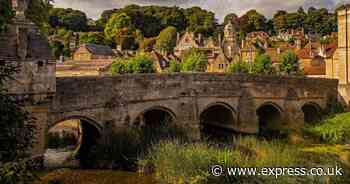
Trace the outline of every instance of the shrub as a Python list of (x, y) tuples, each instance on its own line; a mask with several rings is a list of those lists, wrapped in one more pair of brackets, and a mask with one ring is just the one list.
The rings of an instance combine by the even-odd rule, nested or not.
[(3, 165), (0, 169), (0, 183), (3, 184), (32, 184), (33, 181), (38, 178), (32, 173), (32, 163), (29, 161), (21, 161), (17, 162), (10, 162)]
[(237, 62), (239, 63), (234, 63), (229, 66), (229, 73), (248, 73), (250, 72), (250, 68), (248, 63), (246, 62)]
[(273, 74), (274, 72), (274, 68), (273, 68), (271, 59), (269, 55), (265, 54), (259, 54), (255, 59), (252, 69), (252, 73), (257, 74)]
[(175, 60), (171, 60), (169, 63), (169, 69), (168, 67), (167, 71), (170, 72), (174, 73), (181, 72), (181, 64), (177, 61)]
[(182, 64), (181, 71), (184, 72), (205, 72), (207, 68), (208, 60), (204, 53), (195, 49), (192, 49), (185, 54), (182, 59)]
[(129, 59), (121, 59), (115, 60), (111, 66), (111, 67), (110, 71), (112, 75), (120, 74), (135, 73), (154, 73), (155, 71), (154, 64), (153, 66), (153, 61), (151, 58), (144, 54), (139, 54)]
[(280, 67), (280, 71), (287, 74), (296, 74), (300, 72), (299, 62), (299, 58), (297, 56), (293, 51), (289, 50), (282, 54), (282, 55), (280, 59), (280, 63), (281, 63)]

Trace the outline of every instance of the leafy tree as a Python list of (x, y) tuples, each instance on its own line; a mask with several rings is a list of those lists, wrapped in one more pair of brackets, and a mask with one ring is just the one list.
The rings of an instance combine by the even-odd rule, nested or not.
[(154, 63), (152, 59), (149, 57), (143, 54), (139, 54), (130, 60), (131, 64), (132, 62), (132, 67), (133, 73), (154, 73), (155, 71), (153, 63)]
[(231, 73), (248, 73), (250, 72), (250, 68), (248, 62), (237, 62), (239, 63), (234, 63), (229, 66), (228, 72)]
[(160, 50), (168, 52), (172, 52), (176, 45), (177, 33), (177, 31), (175, 27), (168, 27), (165, 29), (160, 33), (156, 42), (156, 47), (159, 51)]
[(266, 21), (267, 21), (264, 15), (261, 14), (255, 10), (251, 10), (249, 11), (241, 17), (239, 18), (239, 22), (241, 26), (242, 31), (243, 31), (246, 33), (257, 31), (265, 31), (266, 29)]
[(209, 12), (198, 7), (191, 7), (193, 8), (185, 9), (184, 11), (186, 16), (187, 22), (187, 30), (196, 33), (200, 33), (205, 36), (212, 36), (216, 26), (217, 25), (217, 21), (213, 12)]
[(135, 36), (134, 38), (135, 29), (134, 25), (133, 25), (131, 17), (124, 13), (118, 14), (120, 13), (117, 13), (112, 15), (112, 16), (107, 23), (104, 32), (107, 39), (117, 41), (115, 42), (123, 48), (121, 49), (135, 49)]
[(52, 41), (54, 42), (50, 43), (50, 47), (52, 51), (55, 58), (57, 59), (62, 55), (64, 55), (64, 46), (61, 42), (57, 41)]
[(205, 72), (207, 68), (208, 60), (208, 59), (203, 52), (201, 52), (195, 49), (191, 49), (190, 51), (183, 56), (182, 61), (182, 66), (181, 71), (184, 72)]
[(142, 42), (140, 46), (141, 50), (145, 52), (149, 52), (152, 51), (156, 43), (157, 39), (156, 37), (152, 37), (150, 38), (145, 38)]
[(281, 65), (280, 66), (280, 71), (284, 73), (290, 74), (294, 73), (294, 74), (299, 72), (300, 71), (299, 64), (299, 60), (297, 56), (293, 51), (289, 50), (289, 51), (284, 52), (281, 57), (280, 60)]
[(70, 8), (66, 9), (62, 8), (54, 8), (50, 10), (49, 15), (49, 24), (53, 27), (66, 28), (64, 29), (75, 31), (86, 31), (88, 27), (88, 24), (87, 26), (88, 21), (87, 17), (85, 13), (78, 10), (74, 10)]
[(128, 69), (127, 65), (126, 64), (127, 61), (121, 60), (123, 59), (117, 59), (119, 60), (115, 60), (111, 66), (111, 70), (110, 70), (112, 75), (121, 74), (131, 73), (133, 72), (129, 72)]
[(272, 74), (274, 71), (272, 64), (272, 62), (270, 56), (266, 54), (259, 54), (255, 59), (252, 70), (252, 73), (257, 74)]
[(13, 161), (20, 158), (26, 156), (27, 151), (32, 147), (34, 135), (35, 128), (34, 123), (34, 119), (22, 108), (20, 103), (12, 96), (8, 95), (5, 87), (5, 83), (7, 83), (18, 70), (18, 68), (10, 64), (4, 64), (0, 66), (0, 127), (0, 142), (1, 146), (0, 155), (0, 162), (4, 162)]
[(181, 72), (181, 65), (178, 61), (174, 60), (171, 60), (169, 63), (169, 67), (167, 71), (172, 73), (176, 73)]
[(100, 32), (89, 32), (85, 33), (81, 33), (79, 39), (80, 44), (89, 43), (94, 44), (98, 44), (102, 45), (106, 43), (105, 41), (104, 34)]
[(6, 27), (6, 23), (7, 25), (10, 21), (14, 14), (11, 8), (10, 1), (11, 0), (1, 0), (0, 3), (0, 15), (1, 13), (0, 20), (0, 33), (4, 31)]
[(51, 0), (31, 0), (29, 4), (28, 3), (28, 8), (26, 12), (25, 13), (27, 18), (34, 22), (39, 27), (42, 32), (47, 33), (49, 32), (50, 26), (48, 20), (49, 22), (49, 12), (52, 8), (51, 2), (53, 1)]
[(273, 17), (273, 22), (274, 28), (276, 32), (283, 31), (285, 31), (286, 30), (288, 26), (287, 25), (287, 14), (289, 14), (285, 11), (284, 11), (281, 10), (277, 11)]
[(240, 26), (239, 25), (239, 18), (235, 13), (231, 13), (231, 14), (226, 15), (224, 19), (224, 25), (228, 24), (230, 22), (236, 27)]
[(110, 71), (112, 75), (120, 74), (135, 73), (154, 73), (155, 71), (155, 69), (153, 63), (154, 63), (152, 59), (146, 55), (144, 54), (139, 54), (134, 57), (127, 59), (118, 59), (112, 63)]

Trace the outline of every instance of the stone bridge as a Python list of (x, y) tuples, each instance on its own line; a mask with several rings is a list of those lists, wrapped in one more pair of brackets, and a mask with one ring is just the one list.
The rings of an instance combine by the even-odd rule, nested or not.
[[(267, 127), (276, 126), (295, 128), (299, 128), (308, 123), (318, 119), (330, 100), (337, 97), (337, 80), (307, 78), (299, 77), (259, 76), (216, 74), (167, 74), (161, 75), (151, 74), (143, 75), (128, 75), (109, 77), (91, 77), (57, 78), (56, 93), (48, 115), (49, 128), (60, 122), (70, 119), (80, 119), (103, 134), (103, 132), (133, 126), (142, 126), (153, 123), (160, 122), (165, 120), (190, 130), (193, 138), (200, 138), (201, 130), (201, 125), (208, 125), (243, 133), (256, 134)], [(270, 123), (278, 121), (279, 125)]]

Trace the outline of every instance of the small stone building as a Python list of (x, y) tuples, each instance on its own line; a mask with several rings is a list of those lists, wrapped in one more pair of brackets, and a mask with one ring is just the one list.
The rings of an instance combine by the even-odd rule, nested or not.
[(75, 52), (73, 58), (73, 60), (80, 61), (85, 61), (103, 59), (111, 59), (115, 56), (115, 52), (108, 46), (103, 45), (91, 44), (82, 44)]

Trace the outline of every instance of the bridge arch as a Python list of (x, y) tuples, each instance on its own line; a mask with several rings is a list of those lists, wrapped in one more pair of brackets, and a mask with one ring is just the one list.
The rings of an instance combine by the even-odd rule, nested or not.
[(226, 139), (225, 140), (229, 139), (233, 136), (235, 131), (234, 128), (235, 124), (237, 121), (237, 114), (234, 108), (230, 105), (226, 103), (222, 102), (216, 102), (211, 104), (210, 104), (204, 108), (204, 110), (200, 112), (199, 116), (201, 129), (201, 135), (202, 139), (211, 139), (218, 140), (216, 139), (222, 140)]
[(312, 102), (306, 102), (301, 108), (302, 111), (304, 115), (304, 122), (307, 124), (313, 124), (321, 121), (322, 119), (322, 110), (321, 106), (316, 103)]
[(155, 106), (148, 108), (143, 111), (137, 115), (137, 117), (132, 121), (134, 126), (141, 126), (162, 124), (174, 122), (176, 121), (176, 114), (169, 108), (162, 106)]
[(58, 125), (69, 121), (74, 121), (78, 122), (78, 127), (79, 125), (77, 136), (78, 134), (76, 146), (73, 152), (74, 152), (74, 157), (79, 160), (81, 167), (86, 168), (92, 167), (93, 166), (91, 161), (89, 157), (93, 147), (98, 144), (100, 139), (103, 135), (103, 128), (101, 124), (100, 124), (92, 118), (86, 116), (74, 115), (72, 116), (68, 116), (61, 119), (53, 123), (49, 128), (49, 130), (54, 128)]
[(273, 102), (266, 102), (259, 106), (260, 107), (256, 110), (256, 114), (258, 118), (259, 126), (259, 135), (269, 137), (274, 137), (279, 136), (279, 128), (281, 127), (284, 115), (283, 109), (277, 104)]

